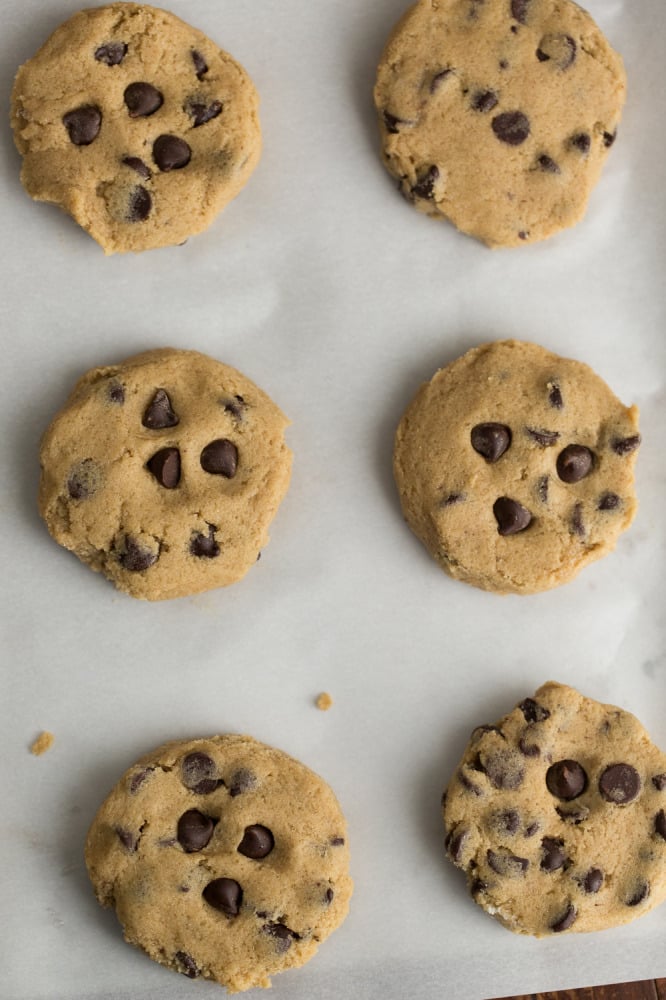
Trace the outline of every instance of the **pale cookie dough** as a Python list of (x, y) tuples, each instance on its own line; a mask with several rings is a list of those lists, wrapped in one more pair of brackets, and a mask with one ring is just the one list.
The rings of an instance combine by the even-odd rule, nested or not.
[(461, 230), (493, 247), (521, 245), (543, 239), (580, 221), (615, 137), (625, 97), (625, 76), (622, 62), (585, 10), (567, 0), (420, 0), (397, 24), (381, 58), (375, 90), (385, 165), (399, 181), (399, 189), (419, 210), (434, 217), (447, 218)]
[(630, 922), (660, 904), (666, 896), (666, 755), (653, 745), (639, 721), (626, 711), (588, 699), (569, 687), (549, 681), (496, 724), (477, 727), (443, 799), (447, 856), (467, 873), (468, 887), (475, 901), (512, 931), (539, 936), (568, 931), (594, 931)]
[(59, 27), (35, 55), (20, 68), (14, 84), (11, 115), (16, 145), (24, 158), (20, 180), (35, 200), (51, 202), (66, 210), (108, 253), (137, 251), (177, 244), (207, 228), (222, 208), (240, 192), (258, 162), (261, 145), (257, 95), (253, 83), (240, 65), (206, 36), (168, 12), (142, 4), (118, 3), (81, 11)]
[(148, 754), (129, 769), (102, 805), (89, 831), (85, 851), (87, 868), (100, 904), (114, 907), (127, 941), (144, 950), (153, 959), (191, 978), (214, 979), (232, 992), (271, 985), (270, 975), (302, 965), (314, 955), (318, 946), (346, 918), (352, 889), (345, 819), (332, 791), (324, 781), (298, 761), (247, 736), (225, 735), (167, 744)]
[(438, 372), (422, 386), (399, 423), (394, 446), (394, 472), (406, 521), (447, 574), (484, 589), (502, 593), (531, 593), (555, 587), (573, 578), (583, 566), (613, 550), (619, 535), (631, 524), (637, 507), (633, 484), (633, 467), (640, 442), (637, 407), (626, 408), (586, 364), (557, 356), (536, 345), (512, 340), (480, 345)]
[(118, 365), (95, 369), (83, 376), (43, 437), (40, 456), (42, 471), (38, 505), (52, 537), (96, 571), (101, 571), (120, 589), (135, 597), (157, 600), (178, 597), (232, 584), (253, 567), (268, 539), (268, 528), (289, 485), (292, 456), (283, 439), (288, 420), (266, 394), (238, 371), (195, 351), (160, 349), (140, 354)]

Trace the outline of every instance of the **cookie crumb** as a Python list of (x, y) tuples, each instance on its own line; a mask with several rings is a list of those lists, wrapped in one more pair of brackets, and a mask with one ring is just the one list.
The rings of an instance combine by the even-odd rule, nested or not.
[(317, 708), (322, 711), (328, 711), (332, 707), (333, 701), (331, 695), (327, 692), (321, 692), (316, 699), (315, 704)]
[(30, 748), (31, 753), (36, 756), (40, 756), (50, 750), (55, 740), (55, 735), (47, 731), (42, 731), (39, 736), (35, 739)]

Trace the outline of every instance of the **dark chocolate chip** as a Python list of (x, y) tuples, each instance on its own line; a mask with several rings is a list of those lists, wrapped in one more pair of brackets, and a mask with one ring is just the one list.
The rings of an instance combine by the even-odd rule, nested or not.
[(516, 810), (505, 810), (498, 815), (497, 820), (498, 826), (507, 833), (512, 835), (518, 832), (520, 825), (520, 816)]
[(487, 852), (487, 860), (491, 869), (500, 875), (508, 877), (518, 877), (523, 875), (529, 867), (529, 860), (524, 858), (518, 857), (507, 851), (501, 850), (496, 852), (489, 849)]
[(179, 419), (173, 410), (170, 398), (164, 389), (158, 388), (144, 413), (142, 420), (142, 424), (149, 429), (154, 430), (158, 430), (173, 427), (179, 423)]
[(574, 825), (578, 825), (589, 817), (590, 811), (588, 807), (584, 806), (579, 806), (567, 808), (561, 807), (556, 807), (556, 812), (564, 822), (568, 822)]
[(542, 856), (540, 864), (541, 871), (552, 872), (561, 869), (565, 866), (567, 859), (566, 855), (563, 849), (564, 844), (561, 839), (549, 837), (542, 838)]
[(329, 843), (333, 846), (342, 846), (345, 842), (345, 837), (335, 836), (330, 839)]
[(577, 47), (575, 40), (570, 36), (559, 33), (553, 33), (543, 36), (539, 43), (536, 53), (538, 60), (543, 62), (552, 60), (554, 65), (561, 70), (565, 70), (571, 67), (576, 58)]
[(122, 42), (107, 42), (96, 49), (94, 55), (95, 60), (103, 63), (110, 67), (120, 64), (127, 52), (128, 48), (127, 44)]
[(585, 791), (588, 781), (585, 770), (576, 760), (565, 759), (552, 764), (549, 768), (546, 775), (546, 784), (550, 792), (559, 799), (567, 801), (575, 799)]
[(238, 451), (235, 445), (227, 439), (216, 439), (205, 446), (201, 453), (200, 460), (201, 467), (210, 474), (223, 476), (230, 479), (236, 476), (238, 461)]
[(220, 554), (220, 547), (215, 538), (215, 533), (216, 529), (214, 525), (208, 524), (208, 535), (199, 532), (193, 533), (189, 548), (192, 555), (202, 558), (217, 558)]
[(543, 722), (550, 717), (550, 711), (531, 698), (526, 698), (518, 706), (523, 713), (526, 722), (531, 723)]
[(163, 134), (158, 137), (153, 144), (153, 158), (159, 169), (164, 172), (185, 168), (191, 160), (191, 148), (184, 140), (176, 136), (168, 134)]
[(465, 842), (468, 838), (468, 830), (457, 828), (449, 833), (445, 840), (445, 849), (452, 860), (456, 863), (461, 862)]
[(152, 207), (152, 196), (146, 188), (140, 185), (136, 185), (129, 193), (127, 219), (131, 222), (142, 222), (146, 220), (150, 214)]
[(560, 386), (554, 383), (549, 385), (549, 389), (548, 400), (551, 406), (557, 409), (562, 409), (564, 404)]
[(235, 880), (224, 877), (213, 880), (207, 884), (202, 893), (203, 898), (212, 907), (230, 917), (235, 917), (239, 914), (243, 896), (242, 888)]
[(121, 406), (125, 401), (125, 390), (123, 385), (119, 383), (113, 383), (109, 386), (108, 395), (110, 402)]
[(577, 913), (573, 904), (569, 903), (563, 914), (550, 925), (551, 930), (556, 933), (562, 932), (568, 930), (574, 923), (577, 917)]
[(472, 108), (477, 111), (485, 113), (490, 111), (498, 105), (498, 95), (489, 89), (488, 91), (477, 91), (473, 96), (470, 103)]
[(620, 498), (618, 495), (611, 492), (605, 492), (599, 499), (597, 507), (598, 510), (603, 511), (615, 510), (620, 506), (621, 502)]
[(519, 239), (523, 240), (523, 241), (528, 239), (529, 235), (529, 231), (526, 231), (522, 230), (517, 233)]
[(472, 743), (482, 738), (489, 733), (496, 733), (504, 739), (504, 735), (499, 727), (495, 725), (485, 724), (481, 724), (473, 729), (470, 739)]
[(433, 94), (439, 89), (447, 77), (449, 77), (452, 73), (452, 71), (449, 67), (436, 73), (432, 78), (430, 85), (430, 93)]
[(147, 469), (151, 472), (160, 485), (167, 489), (175, 489), (180, 481), (181, 463), (179, 450), (175, 447), (168, 447), (160, 450), (151, 457), (146, 464)]
[(416, 184), (412, 187), (411, 192), (414, 197), (425, 199), (432, 199), (434, 194), (434, 187), (436, 182), (439, 178), (440, 174), (438, 167), (434, 164), (418, 179)]
[(608, 802), (620, 805), (626, 804), (634, 800), (638, 795), (641, 789), (641, 779), (636, 769), (631, 765), (624, 763), (618, 763), (609, 766), (603, 771), (599, 779), (599, 790), (603, 798)]
[(62, 119), (64, 125), (67, 130), (70, 141), (76, 146), (87, 146), (95, 140), (100, 132), (102, 117), (100, 110), (96, 106), (85, 105), (66, 113)]
[(133, 82), (126, 87), (123, 97), (130, 117), (147, 117), (155, 113), (163, 105), (163, 96), (160, 91), (151, 84), (146, 82)]
[(186, 105), (185, 110), (193, 120), (193, 127), (199, 127), (219, 116), (222, 110), (222, 104), (218, 99), (209, 104), (193, 101)]
[(132, 832), (123, 827), (115, 827), (115, 832), (122, 844), (129, 853), (135, 853), (138, 847), (140, 838), (140, 834)]
[(538, 744), (528, 743), (522, 736), (518, 742), (519, 751), (526, 757), (536, 757), (540, 756), (540, 748)]
[(499, 497), (493, 505), (493, 512), (498, 525), (498, 533), (503, 536), (508, 536), (516, 534), (528, 528), (532, 520), (532, 515), (525, 507), (518, 502), (508, 497)]
[(522, 24), (526, 23), (530, 0), (511, 0), (511, 13), (514, 19)]
[(300, 940), (300, 936), (284, 924), (280, 922), (270, 922), (262, 925), (262, 931), (267, 934), (275, 938), (277, 947), (280, 952), (286, 951), (291, 945), (292, 939)]
[(486, 891), (489, 887), (488, 883), (483, 880), (477, 877), (470, 885), (470, 892), (472, 896), (476, 896)]
[(325, 892), (324, 901), (326, 905), (330, 905), (334, 897), (334, 893), (333, 889), (329, 887)]
[(141, 785), (143, 784), (149, 775), (153, 772), (154, 768), (143, 768), (135, 773), (130, 780), (129, 789), (130, 794), (136, 794)]
[(465, 789), (469, 791), (476, 796), (479, 797), (483, 795), (481, 788), (477, 785), (466, 775), (464, 771), (459, 770), (457, 774), (458, 779)]
[(489, 422), (473, 426), (471, 433), (471, 442), (473, 449), (490, 463), (496, 462), (507, 451), (511, 444), (512, 437), (510, 428), (502, 424)]
[(541, 827), (539, 821), (535, 821), (526, 827), (524, 834), (525, 838), (529, 838), (533, 836), (538, 832)]
[(638, 905), (646, 899), (647, 899), (650, 893), (650, 884), (646, 881), (642, 880), (637, 885), (633, 893), (625, 901), (627, 906), (633, 907)]
[(603, 872), (597, 868), (591, 868), (581, 880), (581, 884), (585, 892), (589, 894), (594, 894), (598, 892), (603, 884), (604, 878)]
[(200, 851), (207, 846), (211, 839), (213, 834), (215, 823), (213, 819), (200, 813), (197, 809), (191, 809), (182, 814), (177, 824), (177, 839), (183, 849), (187, 853), (194, 853)]
[(612, 134), (607, 131), (603, 131), (603, 143), (604, 147), (609, 148), (612, 146), (616, 139), (617, 135), (617, 129)]
[(191, 54), (196, 76), (200, 81), (207, 72), (209, 68), (202, 54), (197, 50), (191, 50)]
[(383, 111), (383, 120), (387, 131), (391, 134), (397, 134), (401, 126), (411, 126), (414, 124), (411, 120), (402, 119), (394, 115), (387, 111)]
[(591, 138), (589, 133), (583, 132), (572, 135), (569, 141), (569, 145), (573, 148), (584, 154), (588, 154), (591, 144)]
[(552, 446), (556, 443), (560, 436), (559, 432), (551, 431), (541, 428), (534, 428), (526, 427), (525, 430), (528, 436), (542, 447), (548, 447)]
[(634, 435), (626, 438), (614, 438), (611, 442), (611, 448), (618, 456), (624, 456), (631, 453), (637, 449), (641, 443), (641, 439), (640, 435)]
[(245, 828), (244, 834), (240, 844), (237, 846), (237, 851), (245, 856), (254, 860), (259, 860), (265, 858), (274, 849), (274, 838), (272, 832), (267, 827), (256, 824)]
[(98, 465), (91, 459), (84, 459), (71, 469), (67, 482), (67, 490), (70, 498), (76, 500), (85, 500), (93, 496), (98, 490), (101, 480), (101, 472)]
[(559, 478), (563, 481), (570, 484), (577, 483), (588, 475), (592, 470), (594, 463), (594, 456), (591, 450), (583, 445), (571, 444), (564, 448), (557, 457), (556, 466)]
[(510, 145), (515, 146), (522, 144), (530, 134), (530, 125), (529, 120), (525, 114), (520, 111), (512, 111), (508, 112), (504, 112), (493, 118), (491, 124), (495, 136), (501, 141)]
[(655, 831), (662, 839), (666, 840), (666, 813), (664, 809), (662, 809), (655, 815)]
[(583, 518), (583, 506), (581, 502), (577, 502), (574, 506), (571, 517), (571, 530), (573, 534), (580, 538), (585, 538), (585, 528)]
[(200, 975), (200, 971), (191, 956), (185, 952), (181, 951), (177, 951), (174, 956), (178, 972), (185, 975), (189, 978), (194, 979)]
[(207, 755), (198, 750), (187, 755), (181, 763), (181, 780), (186, 787), (197, 794), (205, 795), (215, 791), (222, 782), (217, 776), (217, 768), (215, 762)]
[(655, 775), (652, 779), (652, 783), (658, 791), (662, 791), (666, 789), (666, 772), (661, 774)]
[(122, 163), (128, 166), (140, 175), (143, 179), (148, 180), (152, 177), (152, 173), (149, 167), (139, 157), (131, 156), (122, 157)]
[(244, 767), (235, 771), (230, 780), (229, 791), (230, 796), (234, 797), (245, 792), (253, 790), (257, 784), (257, 779), (254, 773)]
[(553, 174), (560, 174), (561, 172), (559, 165), (552, 158), (545, 154), (542, 154), (537, 157), (536, 163), (539, 169), (543, 172)]
[(226, 399), (221, 401), (225, 411), (231, 414), (234, 418), (239, 420), (243, 418), (244, 412), (248, 405), (242, 396), (236, 394), (233, 399)]
[(149, 568), (157, 562), (159, 557), (159, 551), (156, 552), (140, 544), (130, 536), (125, 536), (124, 543), (124, 547), (118, 554), (118, 560), (122, 567), (131, 572), (140, 572)]
[(441, 502), (441, 506), (445, 507), (452, 506), (459, 504), (465, 501), (467, 498), (465, 493), (449, 493)]
[(549, 475), (544, 475), (538, 480), (537, 487), (537, 493), (539, 498), (543, 503), (547, 503), (548, 499), (549, 481)]

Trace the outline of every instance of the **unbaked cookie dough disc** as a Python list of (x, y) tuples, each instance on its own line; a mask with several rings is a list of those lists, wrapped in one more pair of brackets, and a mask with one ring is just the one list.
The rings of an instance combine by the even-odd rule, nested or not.
[(512, 340), (484, 344), (437, 372), (431, 381), (422, 386), (402, 418), (395, 437), (394, 472), (405, 519), (441, 567), (451, 576), (492, 592), (526, 594), (545, 590), (569, 581), (586, 565), (613, 550), (619, 535), (630, 525), (636, 510), (633, 469), (639, 442), (637, 407), (624, 407), (601, 378), (582, 362), (559, 357), (534, 344)]
[(434, 217), (450, 219), (459, 229), (492, 246), (519, 246), (545, 238), (580, 221), (616, 134), (625, 97), (625, 76), (622, 62), (588, 14), (570, 0), (420, 0), (401, 20), (388, 41), (378, 69), (375, 91), (385, 166), (399, 181), (400, 190), (419, 210)]
[(345, 818), (331, 789), (321, 778), (288, 755), (245, 736), (225, 735), (166, 744), (144, 757), (127, 771), (100, 809), (89, 831), (85, 852), (87, 868), (100, 904), (114, 907), (127, 941), (142, 949), (156, 961), (188, 977), (213, 979), (232, 992), (270, 986), (271, 975), (304, 964), (346, 917), (352, 890)]
[(19, 69), (13, 88), (11, 117), (16, 145), (24, 158), (20, 180), (33, 199), (55, 203), (71, 215), (109, 254), (175, 245), (206, 229), (217, 215), (242, 189), (258, 162), (261, 146), (257, 92), (244, 69), (205, 35), (164, 10), (133, 2), (82, 10), (59, 27), (36, 54)]
[(198, 352), (160, 348), (131, 358), (118, 365), (91, 370), (79, 380), (66, 404), (42, 437), (39, 509), (53, 538), (93, 569), (102, 572), (121, 590), (135, 597), (156, 600), (185, 596), (236, 582), (255, 564), (268, 539), (268, 528), (289, 485), (292, 455), (283, 438), (288, 419), (263, 391), (238, 371)]
[(666, 896), (666, 756), (651, 741), (639, 721), (627, 711), (595, 701), (566, 686), (549, 681), (496, 724), (477, 727), (442, 800), (447, 854), (467, 874), (468, 886), (474, 900), (510, 930), (539, 937), (569, 931), (595, 931), (630, 922), (660, 904)]

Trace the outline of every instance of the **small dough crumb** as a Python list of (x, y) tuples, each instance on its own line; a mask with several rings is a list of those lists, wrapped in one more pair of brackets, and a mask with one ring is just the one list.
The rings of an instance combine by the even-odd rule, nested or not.
[(315, 703), (317, 708), (322, 711), (326, 711), (330, 709), (333, 703), (333, 700), (330, 694), (326, 692), (322, 692), (316, 699)]
[(35, 739), (30, 748), (31, 753), (36, 756), (40, 756), (50, 750), (55, 740), (55, 735), (47, 731), (42, 731), (39, 736)]

